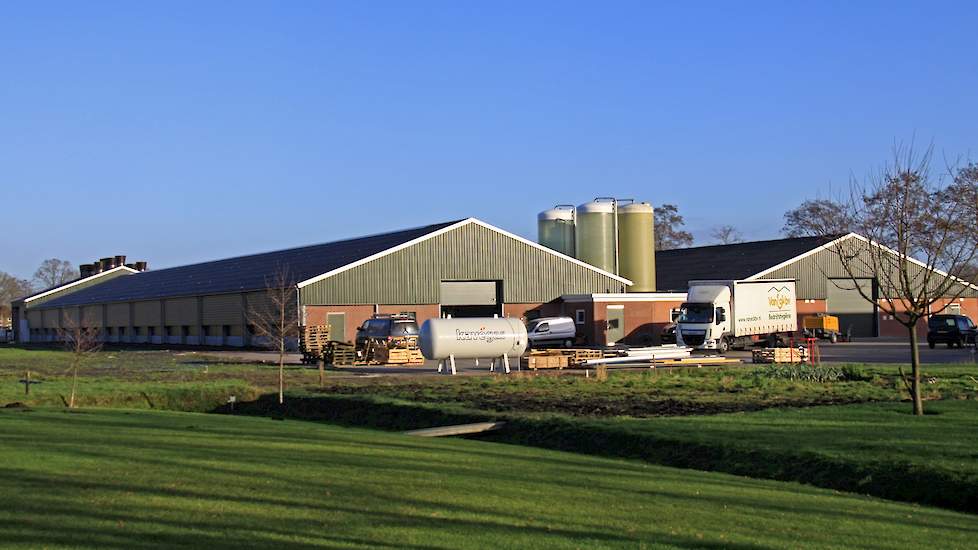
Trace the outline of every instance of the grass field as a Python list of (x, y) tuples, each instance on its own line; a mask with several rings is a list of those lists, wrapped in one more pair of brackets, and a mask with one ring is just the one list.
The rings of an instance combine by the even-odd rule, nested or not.
[(401, 435), (291, 421), (152, 411), (102, 410), (65, 411), (0, 409), (0, 539), (4, 547), (83, 547), (114, 548), (215, 547), (442, 548), (535, 547), (561, 548), (662, 547), (784, 548), (801, 546), (831, 548), (973, 547), (978, 531), (978, 518), (942, 510), (888, 502), (794, 485), (476, 441), (416, 439)]
[[(417, 377), (356, 378), (330, 372), (324, 392), (328, 394), (379, 396), (421, 403), (450, 404), (479, 411), (529, 413), (540, 412), (587, 416), (662, 416), (717, 413), (777, 407), (901, 400), (906, 395), (894, 365), (849, 366), (846, 379), (822, 384), (767, 376), (765, 368), (749, 366), (613, 372), (606, 382), (573, 374), (527, 373), (513, 376)], [(203, 353), (152, 351), (106, 351), (99, 354), (82, 366), (79, 387), (80, 404), (90, 406), (116, 406), (205, 411), (222, 404), (232, 393), (242, 401), (276, 388), (278, 371), (273, 366), (222, 362)], [(0, 347), (0, 404), (15, 401), (39, 405), (59, 405), (69, 390), (69, 355), (62, 351), (28, 350)], [(926, 398), (978, 398), (978, 367), (966, 365), (925, 365), (924, 374), (934, 382), (926, 385)], [(292, 391), (317, 391), (319, 374), (313, 369), (293, 367), (286, 370), (286, 387)], [(32, 396), (23, 396), (23, 386), (16, 383), (29, 368), (42, 383), (32, 387)]]

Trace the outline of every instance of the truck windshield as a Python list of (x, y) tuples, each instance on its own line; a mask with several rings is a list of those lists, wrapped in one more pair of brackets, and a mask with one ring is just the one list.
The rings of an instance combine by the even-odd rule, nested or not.
[(683, 303), (680, 309), (678, 323), (712, 323), (714, 319), (714, 309), (713, 304), (701, 303)]

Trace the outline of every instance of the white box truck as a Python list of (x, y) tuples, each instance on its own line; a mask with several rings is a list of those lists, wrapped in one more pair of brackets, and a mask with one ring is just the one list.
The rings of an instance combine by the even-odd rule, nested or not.
[(744, 348), (763, 338), (772, 345), (788, 337), (797, 330), (797, 321), (795, 281), (791, 279), (770, 279), (766, 280), (712, 280), (690, 281), (686, 302), (682, 304), (677, 322), (677, 343), (698, 349), (712, 349), (724, 353), (730, 348)]

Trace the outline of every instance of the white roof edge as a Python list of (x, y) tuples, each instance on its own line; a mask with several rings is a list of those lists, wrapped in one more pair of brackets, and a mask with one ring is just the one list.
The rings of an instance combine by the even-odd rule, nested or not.
[(574, 258), (565, 255), (491, 225), (471, 217), (442, 228), (353, 262), (303, 281), (297, 283), (297, 287), (301, 288), (380, 258), (464, 226), (473, 223), (544, 251), (606, 276), (617, 280), (627, 285), (631, 285), (632, 281), (610, 273)]
[[(849, 233), (788, 260), (787, 260), (744, 279), (745, 280), (754, 280), (762, 277), (781, 268), (801, 260), (823, 250), (827, 250), (845, 240), (851, 238), (855, 238), (871, 245), (876, 246), (894, 255), (900, 256), (900, 253), (884, 245), (875, 242), (868, 238), (854, 232)], [(929, 269), (945, 277), (950, 277), (959, 283), (967, 286), (978, 291), (978, 286), (957, 277), (951, 275), (946, 272), (935, 267), (931, 267), (911, 256), (906, 256), (909, 261), (925, 269)]]
[(827, 250), (837, 243), (854, 236), (859, 237), (856, 233), (851, 232), (829, 242), (814, 248), (801, 254), (777, 264), (760, 272), (745, 278), (744, 280), (755, 280), (784, 267), (799, 261), (823, 250)]
[(82, 279), (77, 280), (67, 284), (53, 288), (47, 291), (22, 299), (25, 304), (29, 302), (72, 287), (82, 283), (90, 281), (108, 274), (122, 270), (128, 271), (132, 273), (138, 273), (139, 271), (123, 265), (109, 270), (98, 273)]
[(608, 272), (575, 258), (571, 257), (539, 244), (482, 221), (475, 218), (469, 218), (465, 221), (476, 224), (514, 239), (518, 241), (568, 261), (624, 283), (631, 286), (633, 281), (612, 273)]

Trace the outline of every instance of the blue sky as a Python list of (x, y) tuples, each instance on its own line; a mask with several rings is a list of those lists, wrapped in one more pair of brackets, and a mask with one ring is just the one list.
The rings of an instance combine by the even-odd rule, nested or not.
[(61, 257), (76, 263), (119, 253), (162, 267), (342, 238), (472, 216), (535, 239), (535, 213), (552, 205), (611, 195), (679, 205), (699, 243), (708, 243), (711, 226), (731, 223), (750, 239), (778, 237), (784, 211), (881, 165), (895, 140), (933, 141), (940, 154), (978, 155), (978, 46), (974, 32), (978, 2), (657, 3), (651, 2), (168, 2), (8, 2), (0, 15), (0, 177), (6, 234), (0, 245), (0, 269), (26, 278), (45, 257)]

